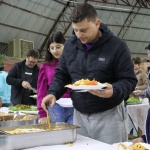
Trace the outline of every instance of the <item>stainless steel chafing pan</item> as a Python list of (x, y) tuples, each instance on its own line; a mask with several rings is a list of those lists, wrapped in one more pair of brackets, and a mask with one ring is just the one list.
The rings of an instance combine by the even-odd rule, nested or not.
[(20, 120), (26, 116), (28, 115), (19, 115), (16, 117), (18, 120), (13, 120), (14, 115), (8, 115), (6, 116), (0, 116), (0, 127), (15, 126), (19, 126), (33, 124), (37, 124), (38, 122), (38, 116), (36, 115), (29, 115), (28, 114), (29, 120)]
[[(1, 131), (3, 131), (3, 135), (0, 136), (0, 147), (4, 150), (10, 150), (27, 148), (39, 146), (50, 145), (62, 144), (75, 141), (77, 137), (77, 135), (76, 131), (78, 127), (76, 126), (63, 123), (58, 123), (60, 124), (51, 124), (51, 130), (48, 129), (48, 124), (29, 125), (24, 126), (8, 127), (0, 128)], [(5, 132), (14, 130), (19, 128), (20, 129), (26, 129), (35, 128), (40, 129), (44, 129), (47, 131), (37, 132), (27, 133), (11, 135), (7, 134), (6, 136)], [(57, 129), (59, 130), (54, 130)]]

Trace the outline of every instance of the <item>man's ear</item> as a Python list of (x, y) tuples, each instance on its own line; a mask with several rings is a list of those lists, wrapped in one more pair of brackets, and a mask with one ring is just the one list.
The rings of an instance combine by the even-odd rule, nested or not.
[(100, 21), (101, 23), (100, 19), (96, 19), (96, 25), (99, 30), (100, 25)]

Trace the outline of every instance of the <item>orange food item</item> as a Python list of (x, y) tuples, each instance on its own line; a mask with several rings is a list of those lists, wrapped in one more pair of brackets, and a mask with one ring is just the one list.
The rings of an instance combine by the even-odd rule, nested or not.
[(77, 81), (73, 84), (71, 85), (75, 86), (88, 85), (98, 85), (99, 83), (99, 82), (95, 80), (91, 80), (91, 81), (88, 79), (82, 79)]

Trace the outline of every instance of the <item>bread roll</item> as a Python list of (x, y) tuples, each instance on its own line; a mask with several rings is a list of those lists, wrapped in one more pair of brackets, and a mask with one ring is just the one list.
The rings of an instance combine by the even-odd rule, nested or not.
[(121, 143), (119, 144), (118, 145), (118, 150), (127, 150), (127, 146)]

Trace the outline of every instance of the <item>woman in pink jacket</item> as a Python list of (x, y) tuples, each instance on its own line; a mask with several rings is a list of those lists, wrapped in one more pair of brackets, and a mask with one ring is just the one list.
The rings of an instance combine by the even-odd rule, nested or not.
[[(48, 89), (52, 82), (55, 71), (56, 66), (58, 65), (59, 59), (62, 53), (64, 47), (65, 39), (62, 33), (60, 32), (55, 33), (57, 34), (53, 34), (49, 37), (46, 54), (45, 63), (41, 65), (40, 70), (38, 77), (38, 83), (37, 88), (38, 92), (37, 97), (37, 102), (38, 112), (40, 119), (39, 118), (39, 123), (46, 123), (47, 121), (46, 113), (41, 106), (42, 100), (47, 94)], [(53, 108), (49, 108), (50, 118), (50, 120), (52, 123), (57, 122), (65, 122), (69, 124), (72, 124), (73, 122), (73, 107), (61, 107), (57, 102)], [(61, 97), (64, 98), (69, 98), (70, 96), (70, 92), (68, 89), (67, 92)]]

